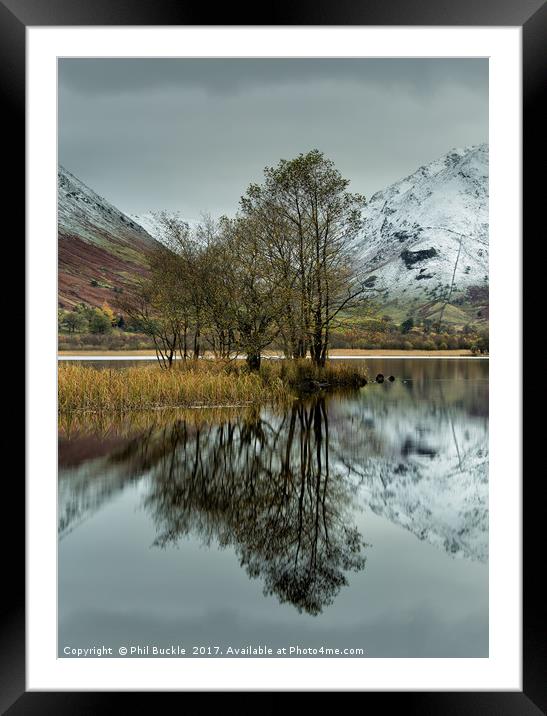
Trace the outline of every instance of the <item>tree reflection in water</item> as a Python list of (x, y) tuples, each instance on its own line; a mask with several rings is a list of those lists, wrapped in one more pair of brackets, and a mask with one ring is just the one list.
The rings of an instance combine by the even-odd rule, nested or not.
[(348, 583), (346, 572), (363, 570), (365, 544), (359, 531), (348, 523), (352, 494), (342, 475), (329, 473), (329, 437), (327, 412), (322, 398), (309, 403), (295, 403), (281, 419), (269, 419), (258, 411), (246, 416), (244, 420), (200, 427), (181, 421), (149, 438), (153, 457), (146, 448), (141, 453), (152, 464), (150, 486), (145, 503), (154, 519), (158, 534), (155, 544), (164, 546), (192, 533), (198, 535), (208, 544), (215, 540), (222, 546), (233, 546), (249, 575), (263, 580), (265, 595), (275, 594), (281, 602), (291, 603), (299, 610), (316, 615), (333, 602), (341, 587)]

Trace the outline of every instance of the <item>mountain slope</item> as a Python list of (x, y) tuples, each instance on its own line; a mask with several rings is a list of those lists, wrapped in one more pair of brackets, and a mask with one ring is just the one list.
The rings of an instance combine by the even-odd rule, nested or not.
[(381, 301), (402, 314), (436, 318), (448, 302), (442, 319), (456, 323), (487, 316), (488, 294), (488, 144), (452, 150), (452, 151), (371, 197), (364, 214), (365, 221), (360, 248), (369, 284), (380, 290)]
[(133, 221), (137, 223), (146, 230), (149, 235), (159, 241), (161, 240), (161, 229), (158, 220), (153, 212), (149, 211), (141, 214), (131, 214), (130, 217)]
[(157, 246), (157, 242), (138, 224), (88, 187), (67, 170), (60, 166), (58, 172), (58, 225), (59, 307), (68, 308), (81, 302), (93, 305), (100, 305), (105, 301), (115, 306), (117, 295), (133, 278), (147, 271), (147, 255)]

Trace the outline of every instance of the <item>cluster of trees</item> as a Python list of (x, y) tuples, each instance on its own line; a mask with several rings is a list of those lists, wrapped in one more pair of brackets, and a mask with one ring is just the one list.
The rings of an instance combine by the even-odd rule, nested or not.
[(220, 358), (243, 352), (251, 369), (259, 369), (261, 352), (275, 341), (289, 358), (301, 358), (309, 353), (315, 365), (324, 367), (334, 324), (341, 311), (360, 305), (373, 290), (364, 284), (355, 249), (355, 240), (362, 226), (361, 211), (365, 203), (364, 197), (348, 191), (349, 182), (321, 152), (315, 150), (265, 169), (263, 183), (250, 185), (234, 218), (206, 219), (193, 228), (179, 216), (162, 212), (156, 216), (161, 234), (162, 246), (151, 259), (151, 275), (123, 298), (123, 311), (153, 339), (160, 362), (169, 368), (175, 356), (198, 358), (207, 348)]
[(76, 306), (71, 310), (60, 309), (58, 313), (58, 324), (60, 329), (72, 333), (79, 333), (87, 331), (94, 334), (102, 334), (109, 333), (113, 327), (124, 328), (124, 318), (120, 315), (116, 315), (111, 307), (105, 301), (101, 308), (89, 306), (83, 303)]
[(387, 314), (380, 318), (357, 316), (345, 316), (341, 325), (337, 327), (332, 336), (332, 348), (364, 349), (431, 350), (470, 350), (481, 353), (488, 353), (488, 334), (470, 324), (463, 325), (445, 324), (439, 326), (437, 321), (425, 318), (409, 316), (399, 323)]

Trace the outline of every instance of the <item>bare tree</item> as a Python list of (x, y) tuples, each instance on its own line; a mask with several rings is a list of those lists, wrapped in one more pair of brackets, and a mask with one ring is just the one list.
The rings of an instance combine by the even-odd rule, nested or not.
[(120, 306), (128, 317), (147, 335), (153, 340), (158, 361), (163, 368), (170, 368), (181, 344), (181, 333), (180, 314), (176, 306), (168, 297), (165, 287), (160, 287), (153, 276), (142, 280), (133, 285), (131, 289), (126, 291), (123, 298), (120, 302)]
[(364, 196), (346, 191), (349, 183), (321, 152), (315, 150), (291, 160), (283, 160), (275, 167), (265, 169), (265, 182), (261, 185), (251, 185), (242, 200), (242, 208), (245, 215), (260, 223), (266, 242), (266, 252), (282, 279), (285, 292), (284, 334), (293, 357), (304, 357), (309, 349), (313, 363), (319, 366), (325, 366), (333, 321), (341, 312), (357, 305), (370, 290), (365, 284), (356, 259), (355, 240), (362, 226), (361, 210), (365, 203)]
[[(161, 241), (168, 253), (163, 252), (162, 258), (168, 268), (167, 278), (172, 279), (172, 292), (177, 295), (177, 304), (180, 312), (182, 349), (183, 358), (188, 357), (190, 336), (192, 344), (192, 357), (198, 360), (202, 351), (202, 334), (204, 326), (206, 303), (205, 268), (205, 257), (206, 247), (202, 241), (201, 227), (193, 231), (187, 222), (183, 221), (178, 213), (170, 213), (163, 211), (155, 214)], [(162, 283), (164, 279), (160, 272), (156, 277), (158, 284)]]
[(278, 323), (284, 308), (282, 280), (269, 263), (264, 247), (264, 240), (260, 224), (251, 217), (240, 216), (232, 220), (224, 218), (222, 222), (222, 238), (219, 245), (222, 251), (224, 265), (222, 271), (224, 290), (224, 315), (233, 326), (234, 337), (237, 349), (245, 354), (248, 366), (252, 370), (259, 370), (262, 351), (273, 342), (278, 332)]

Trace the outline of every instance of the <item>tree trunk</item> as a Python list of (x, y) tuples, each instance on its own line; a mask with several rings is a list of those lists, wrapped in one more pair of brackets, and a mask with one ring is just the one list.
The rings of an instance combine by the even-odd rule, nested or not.
[(294, 353), (296, 359), (306, 358), (307, 350), (307, 346), (305, 340), (301, 339), (298, 340)]
[(312, 364), (317, 367), (324, 368), (326, 364), (326, 358), (324, 353), (322, 350), (318, 350), (316, 353), (314, 349), (312, 356)]
[(186, 361), (188, 357), (188, 340), (187, 342), (188, 327), (186, 321), (184, 325), (183, 340), (183, 360)]
[(323, 339), (322, 331), (319, 329), (314, 336), (310, 349), (312, 362), (314, 366), (320, 367), (324, 367), (326, 362), (326, 346)]
[(323, 351), (320, 351), (315, 360), (314, 359), (314, 363), (317, 367), (321, 368), (324, 368), (326, 364), (326, 359), (325, 355)]
[(258, 371), (260, 369), (261, 361), (261, 357), (260, 353), (256, 354), (257, 353), (248, 353), (246, 359), (247, 364), (250, 370), (254, 371)]
[(198, 326), (197, 325), (195, 331), (194, 335), (193, 354), (193, 358), (194, 360), (198, 360), (200, 355), (200, 331)]

